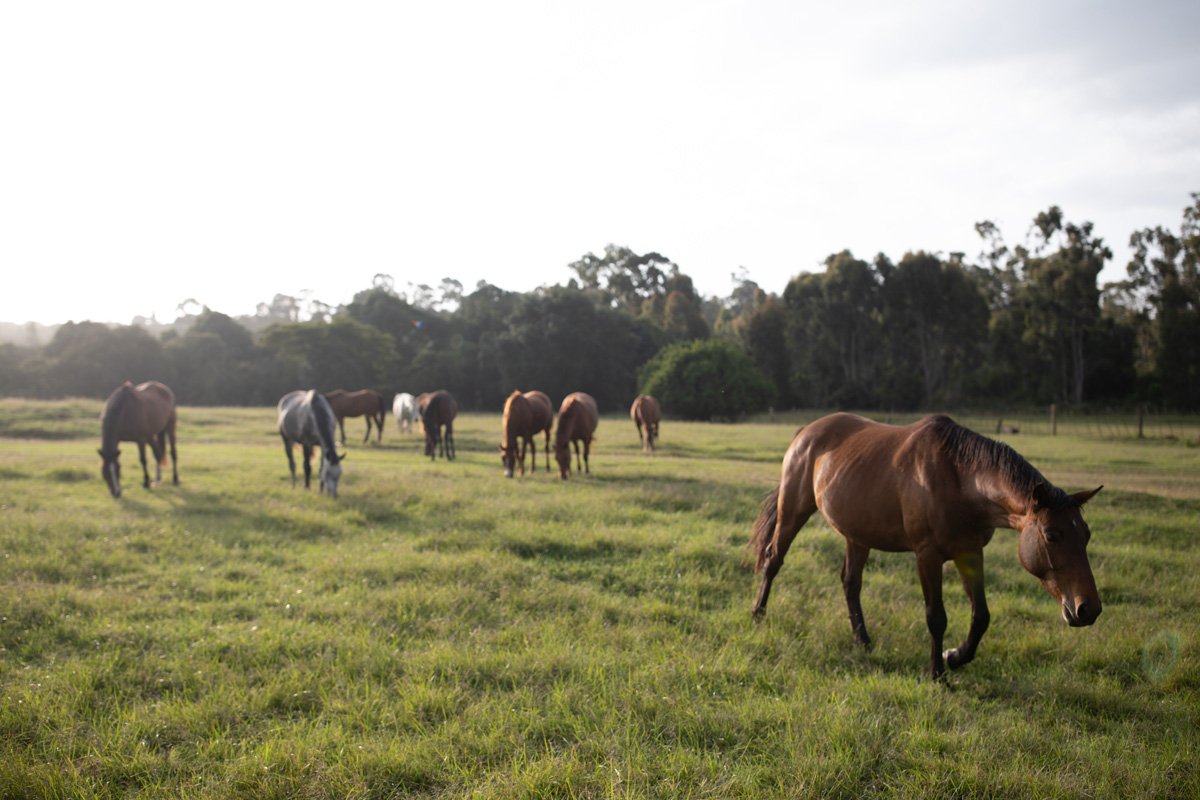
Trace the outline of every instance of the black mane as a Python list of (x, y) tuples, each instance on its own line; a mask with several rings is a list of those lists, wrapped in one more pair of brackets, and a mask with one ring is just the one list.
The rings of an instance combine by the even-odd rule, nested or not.
[(927, 417), (924, 424), (933, 435), (943, 453), (947, 455), (960, 470), (968, 472), (987, 471), (998, 472), (1016, 492), (1031, 498), (1037, 493), (1041, 504), (1056, 510), (1071, 504), (1070, 497), (1061, 489), (1052, 484), (1022, 456), (1006, 444), (985, 437), (958, 424), (945, 414)]

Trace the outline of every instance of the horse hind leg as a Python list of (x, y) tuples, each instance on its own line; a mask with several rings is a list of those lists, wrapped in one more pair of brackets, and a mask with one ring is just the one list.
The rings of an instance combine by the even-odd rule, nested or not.
[(753, 618), (760, 618), (764, 615), (772, 584), (795, 537), (817, 508), (810, 491), (803, 498), (797, 497), (790, 481), (784, 480), (780, 486), (765, 499), (754, 529), (751, 544), (757, 547), (756, 570), (762, 570), (763, 576), (752, 611)]
[(863, 571), (870, 552), (869, 547), (847, 540), (845, 556), (842, 571), (842, 581), (851, 625), (856, 641), (868, 650), (872, 644), (865, 625), (860, 599)]

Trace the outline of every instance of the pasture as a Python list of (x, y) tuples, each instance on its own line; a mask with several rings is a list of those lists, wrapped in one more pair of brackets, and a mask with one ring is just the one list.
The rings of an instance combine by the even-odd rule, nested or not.
[[(555, 469), (505, 480), (499, 459), (500, 415), (462, 414), (456, 422), (458, 460), (429, 463), (420, 434), (403, 436), (389, 423), (381, 446), (350, 443), (338, 501), (291, 486), (272, 408), (179, 409), (179, 487), (131, 485), (114, 501), (100, 478), (98, 403), (0, 400), (0, 797), (79, 798), (722, 797), (1200, 797), (1200, 448), (1175, 441), (1028, 435), (1001, 437), (1066, 490), (1107, 486), (1085, 509), (1094, 535), (1089, 551), (1105, 610), (1094, 627), (1069, 630), (1056, 603), (1017, 562), (1015, 532), (1001, 530), (985, 552), (992, 623), (975, 661), (940, 685), (930, 682), (923, 606), (912, 555), (873, 553), (864, 577), (863, 606), (876, 646), (868, 653), (853, 645), (839, 579), (844, 540), (816, 518), (800, 533), (777, 580), (767, 618), (755, 624), (749, 614), (757, 583), (744, 548), (762, 495), (774, 486), (795, 422), (714, 425), (664, 421), (656, 454), (644, 454), (627, 414), (601, 418), (588, 476), (560, 482)], [(965, 633), (969, 611), (951, 564), (945, 572), (950, 646)], [(136, 447), (123, 448), (126, 473), (136, 465)]]

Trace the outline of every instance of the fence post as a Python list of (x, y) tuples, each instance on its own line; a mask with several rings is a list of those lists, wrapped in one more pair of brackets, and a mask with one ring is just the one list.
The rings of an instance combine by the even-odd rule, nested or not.
[(1145, 404), (1139, 404), (1137, 412), (1137, 438), (1140, 439), (1144, 438), (1144, 420)]
[(1050, 407), (1050, 419), (1051, 435), (1055, 436), (1057, 432), (1057, 404), (1052, 403)]

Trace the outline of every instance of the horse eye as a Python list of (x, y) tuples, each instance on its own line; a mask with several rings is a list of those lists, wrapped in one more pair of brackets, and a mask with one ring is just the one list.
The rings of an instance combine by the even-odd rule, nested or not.
[(1061, 538), (1061, 533), (1057, 529), (1049, 528), (1044, 528), (1044, 536), (1048, 542), (1058, 542)]

